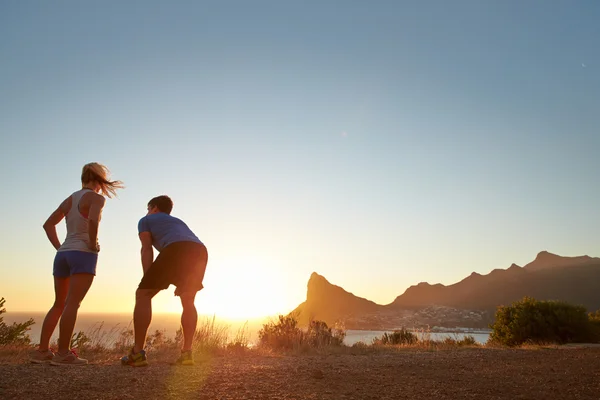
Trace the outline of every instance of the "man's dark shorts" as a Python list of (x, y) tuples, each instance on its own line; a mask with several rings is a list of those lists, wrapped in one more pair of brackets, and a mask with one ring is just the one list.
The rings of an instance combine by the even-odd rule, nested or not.
[(161, 251), (141, 280), (138, 289), (156, 289), (158, 290), (167, 289), (171, 283), (176, 286), (179, 293), (194, 292), (201, 290), (203, 287), (202, 283), (205, 273), (208, 257), (207, 251), (206, 247), (202, 244), (194, 242), (176, 242), (169, 245)]

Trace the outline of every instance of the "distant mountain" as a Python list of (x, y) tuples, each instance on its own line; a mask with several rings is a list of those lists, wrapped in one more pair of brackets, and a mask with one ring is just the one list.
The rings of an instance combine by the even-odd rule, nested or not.
[[(523, 267), (513, 264), (506, 270), (496, 269), (485, 275), (474, 273), (457, 283), (450, 285), (422, 283), (410, 287), (389, 305), (379, 305), (366, 299), (355, 296), (338, 286), (333, 285), (320, 275), (313, 273), (308, 281), (307, 300), (294, 310), (303, 324), (311, 318), (322, 320), (328, 323), (351, 321), (354, 326), (370, 330), (372, 324), (379, 326), (386, 325), (386, 320), (404, 324), (408, 322), (419, 325), (419, 319), (407, 319), (407, 309), (416, 312), (427, 308), (439, 311), (428, 311), (427, 324), (444, 325), (451, 314), (453, 323), (460, 323), (459, 309), (480, 312), (476, 316), (482, 327), (487, 324), (484, 314), (491, 315), (498, 305), (507, 305), (526, 296), (533, 297), (539, 300), (561, 300), (585, 306), (590, 311), (600, 309), (600, 259), (587, 256), (575, 257), (564, 257), (543, 251), (534, 260)], [(463, 313), (465, 318), (474, 313)]]
[(358, 297), (338, 286), (330, 284), (323, 276), (313, 272), (310, 277), (307, 287), (307, 296), (306, 301), (299, 305), (292, 313), (298, 316), (300, 324), (305, 324), (312, 319), (332, 322), (362, 314), (375, 312), (383, 309), (384, 307), (366, 299)]
[(600, 308), (600, 258), (583, 257), (563, 257), (543, 251), (539, 253), (534, 261), (522, 268), (514, 264), (506, 270), (496, 269), (485, 276), (475, 273), (455, 284), (447, 286), (423, 283), (408, 288), (405, 293), (395, 299), (391, 306), (402, 308), (424, 307), (431, 305), (441, 305), (465, 309), (489, 310), (494, 309), (499, 305), (508, 304), (527, 296), (542, 300), (564, 300), (595, 309)]
[(572, 257), (564, 257), (553, 254), (546, 251), (541, 251), (537, 256), (535, 260), (525, 266), (524, 268), (529, 271), (535, 271), (567, 267), (591, 265), (596, 265), (600, 262), (600, 258), (593, 258), (588, 256)]

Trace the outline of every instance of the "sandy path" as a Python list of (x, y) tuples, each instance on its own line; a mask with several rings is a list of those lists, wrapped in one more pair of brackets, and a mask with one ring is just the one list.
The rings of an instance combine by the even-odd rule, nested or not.
[(148, 367), (135, 369), (112, 364), (94, 364), (83, 367), (55, 367), (22, 363), (0, 364), (0, 399), (129, 399), (395, 399), (600, 399), (600, 348), (575, 349), (521, 350), (469, 349), (430, 352), (406, 351), (362, 355), (276, 356), (223, 356), (205, 360), (192, 367), (174, 367), (164, 363), (155, 363)]

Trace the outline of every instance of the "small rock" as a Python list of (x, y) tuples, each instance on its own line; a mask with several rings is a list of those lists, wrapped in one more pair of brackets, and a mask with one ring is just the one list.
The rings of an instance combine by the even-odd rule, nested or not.
[(312, 374), (311, 374), (313, 378), (318, 379), (322, 379), (324, 378), (324, 374), (323, 374), (322, 370), (318, 369), (314, 369), (316, 370), (313, 370)]

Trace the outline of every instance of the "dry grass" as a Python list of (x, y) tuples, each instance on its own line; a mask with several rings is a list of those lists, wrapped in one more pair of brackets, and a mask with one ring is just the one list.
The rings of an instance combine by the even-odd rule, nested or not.
[[(132, 322), (126, 326), (116, 325), (110, 328), (105, 327), (105, 323), (97, 323), (87, 332), (75, 332), (71, 340), (71, 347), (76, 350), (81, 356), (93, 363), (105, 364), (117, 361), (133, 347), (134, 337)], [(217, 322), (215, 317), (199, 320), (193, 344), (194, 355), (201, 359), (207, 356), (222, 355), (228, 353), (240, 354), (250, 349), (249, 333), (246, 325), (240, 328), (232, 338), (229, 333), (230, 329), (228, 325)], [(166, 331), (157, 330), (148, 334), (146, 348), (155, 360), (162, 361), (172, 360), (178, 357), (183, 338), (182, 330), (178, 329), (173, 336), (169, 336)], [(26, 360), (29, 353), (35, 346), (22, 344), (21, 345), (0, 346), (0, 362), (9, 363)], [(59, 347), (55, 340), (49, 345), (53, 350)]]
[[(504, 347), (488, 343), (484, 345), (477, 343), (474, 339), (455, 334), (442, 340), (434, 340), (432, 332), (427, 329), (410, 331), (410, 335), (414, 335), (414, 340), (396, 344), (383, 344), (381, 340), (375, 340), (371, 343), (358, 342), (351, 346), (341, 345), (332, 345), (316, 346), (308, 342), (299, 343), (290, 349), (273, 349), (262, 346), (256, 346), (251, 343), (247, 323), (231, 335), (229, 325), (217, 322), (216, 317), (199, 319), (193, 346), (195, 357), (199, 360), (232, 355), (253, 357), (258, 356), (292, 356), (311, 355), (318, 356), (391, 354), (410, 351), (417, 352), (429, 352), (472, 349), (503, 349)], [(131, 322), (126, 326), (118, 325), (108, 328), (102, 323), (98, 323), (86, 332), (77, 332), (72, 339), (72, 347), (76, 348), (81, 356), (88, 359), (91, 363), (106, 364), (117, 362), (133, 345), (133, 328)], [(180, 328), (174, 336), (162, 331), (149, 332), (146, 348), (151, 359), (160, 362), (171, 361), (178, 356), (182, 341), (182, 332)], [(27, 359), (27, 354), (32, 347), (25, 345), (0, 347), (0, 362), (5, 363), (19, 362)], [(546, 344), (528, 344), (518, 347), (525, 350), (556, 349), (557, 345), (550, 343)], [(58, 347), (53, 343), (54, 348)]]
[(27, 359), (29, 351), (31, 351), (32, 347), (25, 345), (4, 345), (0, 347), (0, 364), (9, 364), (22, 362), (22, 361)]
[[(274, 350), (267, 347), (255, 346), (251, 343), (247, 324), (241, 327), (231, 336), (230, 326), (217, 322), (215, 317), (199, 320), (193, 346), (195, 357), (200, 359), (208, 357), (231, 355), (265, 356), (288, 355), (362, 355), (388, 353), (410, 350), (417, 351), (434, 351), (466, 348), (483, 347), (478, 344), (465, 345), (458, 336), (440, 341), (432, 340), (430, 330), (416, 331), (417, 341), (409, 344), (381, 344), (376, 341), (370, 344), (359, 342), (351, 346), (337, 345), (316, 346), (306, 342), (300, 343), (289, 350), (279, 349)], [(102, 323), (98, 323), (86, 332), (75, 332), (70, 345), (77, 350), (81, 356), (93, 363), (103, 364), (118, 361), (133, 345), (133, 328), (131, 322), (126, 326), (118, 325), (108, 328)], [(166, 331), (149, 332), (146, 349), (153, 359), (161, 361), (171, 360), (177, 357), (182, 341), (182, 332), (180, 328), (173, 336), (169, 336)], [(21, 345), (0, 347), (0, 362), (8, 363), (26, 359), (33, 346)], [(50, 348), (58, 348), (57, 343), (53, 342)]]

